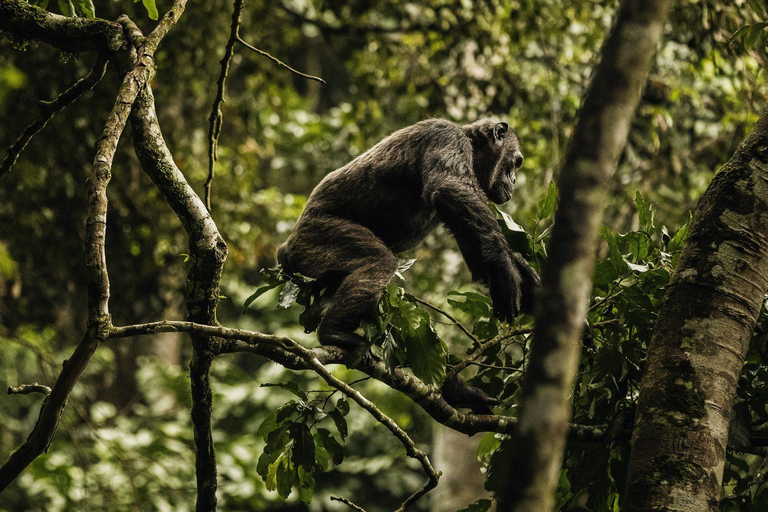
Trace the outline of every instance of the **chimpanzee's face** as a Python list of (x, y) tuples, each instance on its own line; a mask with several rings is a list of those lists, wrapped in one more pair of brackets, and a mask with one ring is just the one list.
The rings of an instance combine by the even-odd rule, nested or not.
[(501, 122), (494, 125), (490, 131), (488, 138), (490, 144), (488, 150), (493, 153), (493, 158), (487, 161), (493, 162), (493, 167), (490, 171), (485, 189), (488, 198), (494, 203), (501, 204), (510, 200), (515, 182), (515, 171), (522, 166), (524, 158), (520, 149), (520, 142), (515, 132), (505, 123)]

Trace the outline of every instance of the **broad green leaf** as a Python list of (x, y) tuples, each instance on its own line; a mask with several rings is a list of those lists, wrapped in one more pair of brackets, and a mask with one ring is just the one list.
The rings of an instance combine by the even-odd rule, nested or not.
[(494, 204), (490, 204), (490, 207), (495, 214), (507, 242), (513, 250), (527, 257), (530, 256), (531, 250), (529, 237), (525, 230), (518, 224), (506, 213), (501, 210)]
[(349, 403), (346, 399), (342, 398), (340, 398), (336, 403), (335, 408), (339, 411), (342, 416), (346, 416), (349, 412), (350, 411), (350, 407)]
[(270, 487), (268, 480), (270, 477), (270, 468), (282, 453), (281, 451), (267, 452), (269, 451), (263, 451), (257, 462), (257, 472), (262, 478), (264, 480), (268, 490), (275, 490), (274, 486)]
[(276, 464), (276, 488), (280, 497), (284, 499), (289, 496), (293, 487), (296, 482), (296, 472), (292, 462), (291, 458), (283, 454)]
[(92, 0), (74, 0), (80, 12), (84, 14), (88, 19), (95, 19), (95, 8)]
[(298, 481), (299, 499), (305, 503), (310, 503), (313, 497), (315, 485), (314, 470), (308, 470), (303, 467), (299, 467), (297, 472), (298, 474)]
[(430, 323), (428, 314), (424, 311), (419, 309), (412, 302), (404, 301), (397, 310), (393, 318), (393, 326), (395, 330), (395, 339), (400, 335), (404, 344), (408, 361), (415, 375), (428, 384), (441, 384), (445, 376), (446, 362), (445, 358), (447, 350), (445, 344), (437, 335)]
[(635, 231), (624, 234), (617, 235), (619, 240), (626, 244), (631, 256), (633, 257), (635, 262), (641, 262), (648, 258), (653, 246), (653, 243), (649, 235), (643, 231), (642, 232)]
[(348, 430), (347, 423), (344, 417), (338, 409), (335, 409), (331, 411), (330, 410), (329, 415), (335, 424), (342, 440), (346, 438), (348, 434)]
[(341, 464), (344, 458), (344, 453), (342, 445), (333, 437), (328, 429), (318, 428), (317, 430), (316, 437), (331, 456), (334, 466)]
[[(465, 312), (476, 318), (487, 317), (491, 317), (492, 307), (492, 303), (490, 298), (484, 295), (474, 292), (460, 292), (452, 291), (448, 293), (449, 297), (447, 301), (452, 307)], [(455, 299), (451, 299), (450, 296), (456, 296), (463, 297), (464, 301), (459, 301)]]
[(327, 471), (329, 467), (328, 451), (324, 447), (321, 440), (319, 435), (316, 432), (313, 436), (315, 447), (315, 457), (316, 467), (322, 471)]
[(289, 428), (289, 434), (293, 444), (291, 451), (293, 465), (297, 467), (302, 466), (311, 470), (315, 464), (315, 447), (313, 438), (308, 425), (304, 423), (292, 423)]
[(142, 0), (143, 5), (147, 11), (149, 18), (156, 21), (159, 17), (159, 13), (156, 6), (155, 0)]
[(58, 5), (61, 12), (64, 16), (72, 17), (75, 16), (75, 10), (71, 0), (58, 0)]
[(487, 432), (483, 437), (479, 444), (478, 443), (477, 454), (478, 460), (483, 460), (490, 456), (496, 449), (500, 446), (501, 442), (496, 434), (492, 432)]

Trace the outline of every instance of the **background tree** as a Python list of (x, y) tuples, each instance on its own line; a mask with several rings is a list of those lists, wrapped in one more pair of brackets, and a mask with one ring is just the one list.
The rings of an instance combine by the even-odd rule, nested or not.
[[(325, 77), (325, 87), (296, 76), (242, 48), (235, 52), (229, 74), (211, 211), (230, 252), (222, 274), (219, 318), (225, 325), (289, 335), (309, 347), (315, 336), (303, 334), (296, 308), (274, 310), (277, 291), (264, 294), (241, 316), (242, 303), (260, 283), (258, 269), (271, 266), (274, 252), (300, 211), (305, 195), (324, 173), (348, 161), (390, 131), (433, 114), (467, 122), (490, 112), (508, 118), (524, 140), (526, 163), (511, 212), (532, 237), (530, 256), (544, 264), (552, 213), (548, 190), (615, 8), (615, 2), (490, 2), (480, 6), (440, 3), (250, 3), (243, 12), (240, 36), (300, 70)], [(557, 506), (564, 510), (613, 510), (622, 500), (629, 445), (621, 433), (630, 426), (643, 355), (663, 292), (685, 236), (687, 215), (717, 167), (729, 157), (758, 117), (754, 105), (765, 96), (764, 78), (756, 73), (764, 59), (760, 27), (766, 13), (719, 2), (676, 2), (611, 188), (604, 229), (574, 400), (574, 422), (612, 433), (604, 442), (585, 442), (572, 435), (558, 489)], [(13, 510), (102, 509), (190, 509), (193, 478), (188, 384), (183, 367), (192, 355), (188, 345), (163, 362), (146, 339), (108, 342), (109, 350), (97, 350), (70, 398), (48, 455), (38, 460), (0, 496), (0, 506)], [(90, 167), (95, 144), (118, 87), (112, 65), (104, 80), (34, 137), (0, 189), (0, 324), (2, 377), (11, 385), (39, 380), (50, 386), (85, 328), (85, 270), (81, 262), (86, 209), (82, 170)], [(129, 143), (117, 147), (109, 199), (107, 258), (113, 291), (110, 308), (115, 326), (181, 315), (187, 246), (183, 230), (142, 171)], [(157, 50), (158, 76), (152, 80), (160, 123), (177, 165), (200, 194), (208, 172), (208, 123), (221, 54), (230, 33), (232, 5), (220, 1), (189, 8)], [(221, 507), (245, 510), (284, 505), (274, 492), (267, 492), (255, 464), (267, 440), (254, 433), (267, 415), (291, 397), (290, 391), (256, 387), (255, 383), (293, 381), (304, 391), (319, 388), (316, 376), (284, 372), (246, 353), (213, 361), (213, 438), (217, 443)], [(326, 499), (332, 493), (393, 510), (424, 481), (386, 431), (370, 428), (375, 422), (354, 406), (347, 417), (346, 463), (316, 475), (315, 507), (344, 506)], [(93, 54), (60, 54), (44, 45), (28, 44), (4, 27), (0, 64), (0, 142), (9, 147), (36, 116), (35, 102), (56, 97), (92, 68)], [(480, 297), (447, 295), (469, 281), (447, 236), (438, 233), (417, 251), (404, 288), (465, 323), (479, 340), (492, 339), (495, 326)], [(500, 340), (479, 350), (443, 316), (423, 306), (438, 333), (458, 355), (468, 349), (474, 358), (463, 374), (505, 400), (500, 413), (514, 413), (530, 343), (528, 333)], [(732, 452), (726, 464), (724, 507), (752, 508), (762, 500), (761, 458)], [(406, 428), (420, 447), (429, 440), (431, 420), (419, 407), (369, 380), (355, 385)], [(744, 446), (752, 452), (764, 415), (761, 406), (762, 319), (738, 390), (752, 439)], [(30, 394), (0, 401), (9, 426), (0, 435), (3, 455), (22, 443), (37, 420), (39, 399)], [(96, 16), (112, 20), (125, 11), (148, 34), (155, 25), (141, 4), (96, 4)], [(486, 435), (479, 453), (490, 466), (488, 485), (494, 491), (494, 462), (505, 458), (497, 434)], [(334, 374), (352, 383), (363, 375), (334, 367)], [(512, 244), (528, 239), (505, 221)], [(293, 492), (287, 506), (304, 507)], [(750, 27), (728, 43), (746, 21)], [(530, 318), (512, 330), (526, 330)], [(465, 284), (460, 293), (479, 291)]]

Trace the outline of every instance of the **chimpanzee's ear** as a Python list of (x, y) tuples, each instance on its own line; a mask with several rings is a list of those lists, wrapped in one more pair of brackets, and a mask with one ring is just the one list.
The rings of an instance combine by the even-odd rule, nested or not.
[(509, 125), (506, 123), (502, 122), (495, 124), (494, 131), (494, 138), (497, 140), (501, 140), (506, 132), (509, 130)]

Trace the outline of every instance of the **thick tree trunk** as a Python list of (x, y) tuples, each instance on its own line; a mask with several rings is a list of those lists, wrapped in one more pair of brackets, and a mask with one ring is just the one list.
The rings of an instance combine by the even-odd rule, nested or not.
[(768, 113), (766, 109), (751, 134), (712, 182), (698, 205), (687, 243), (661, 310), (649, 350), (647, 370), (642, 380), (633, 439), (625, 510), (629, 512), (650, 511), (714, 511), (718, 509), (731, 410), (741, 369), (768, 285)]
[(603, 46), (601, 60), (583, 103), (558, 182), (561, 198), (555, 221), (549, 260), (543, 274), (543, 286), (536, 315), (535, 338), (521, 400), (518, 432), (513, 436), (508, 483), (499, 497), (499, 511), (540, 512), (552, 511), (571, 411), (571, 394), (580, 352), (580, 343), (592, 282), (598, 229), (606, 199), (608, 184), (624, 146), (655, 51), (660, 41), (670, 0), (624, 0), (619, 8), (614, 25)]

